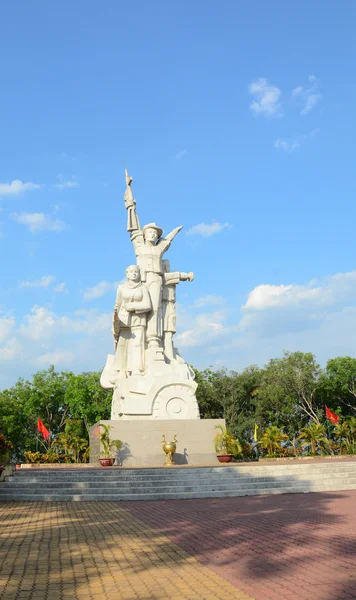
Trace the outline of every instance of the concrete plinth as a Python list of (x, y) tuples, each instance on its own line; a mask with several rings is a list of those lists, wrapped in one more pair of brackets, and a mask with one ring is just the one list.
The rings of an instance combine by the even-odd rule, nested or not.
[(116, 464), (132, 467), (154, 467), (164, 465), (165, 459), (161, 442), (163, 433), (168, 441), (172, 441), (176, 434), (178, 442), (174, 460), (175, 464), (204, 465), (218, 464), (214, 446), (214, 440), (217, 425), (225, 426), (225, 419), (177, 420), (176, 420), (118, 420), (114, 421), (104, 420), (97, 423), (90, 429), (90, 463), (98, 463), (100, 450), (99, 443), (100, 422), (111, 426), (110, 435), (111, 440), (120, 439), (123, 443), (122, 450), (113, 452), (117, 459)]

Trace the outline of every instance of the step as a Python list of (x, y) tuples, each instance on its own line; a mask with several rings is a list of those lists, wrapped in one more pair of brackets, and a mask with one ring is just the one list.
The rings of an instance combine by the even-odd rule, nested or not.
[(304, 493), (320, 491), (340, 491), (356, 489), (356, 461), (340, 461), (340, 462), (296, 464), (288, 465), (264, 465), (253, 463), (256, 466), (236, 464), (230, 466), (206, 467), (189, 467), (128, 469), (117, 467), (105, 469), (29, 469), (19, 470), (0, 484), (0, 501), (104, 501), (147, 500), (197, 498), (212, 498), (290, 493)]
[[(154, 489), (163, 487), (174, 488), (185, 486), (197, 487), (206, 486), (217, 486), (223, 489), (233, 486), (273, 485), (278, 482), (282, 484), (289, 482), (299, 484), (313, 482), (327, 483), (340, 480), (351, 483), (356, 480), (356, 472), (354, 473), (336, 473), (332, 478), (328, 475), (323, 474), (306, 479), (299, 477), (294, 477), (285, 475), (281, 477), (260, 477), (225, 479), (218, 479), (211, 477), (198, 480), (181, 480), (171, 481), (163, 478), (159, 481), (150, 481), (138, 480), (135, 482), (123, 480), (124, 481), (117, 480), (115, 481), (102, 479), (82, 481), (68, 480), (59, 482), (54, 479), (45, 482), (46, 489), (62, 489), (60, 488), (84, 489), (89, 488), (94, 489), (113, 488), (123, 490), (130, 489), (134, 490), (140, 487), (144, 487), (148, 489)], [(16, 490), (32, 488), (40, 488), (44, 487), (43, 482), (39, 481), (35, 478), (28, 478), (28, 479), (12, 477), (5, 481), (0, 487), (0, 491), (6, 489), (11, 489)]]
[(56, 480), (62, 480), (73, 479), (80, 480), (103, 478), (139, 480), (159, 480), (163, 477), (169, 478), (173, 480), (180, 478), (193, 479), (202, 478), (213, 475), (217, 477), (228, 477), (235, 478), (237, 475), (241, 477), (274, 476), (287, 474), (300, 475), (313, 473), (313, 475), (330, 473), (349, 472), (356, 472), (356, 463), (353, 463), (332, 468), (308, 468), (288, 469), (286, 470), (279, 467), (272, 470), (261, 468), (248, 469), (242, 468), (238, 469), (232, 468), (222, 469), (218, 468), (214, 470), (202, 468), (201, 470), (195, 469), (186, 470), (182, 469), (146, 470), (137, 471), (122, 470), (118, 469), (90, 471), (83, 472), (82, 470), (61, 471), (51, 470), (44, 472), (32, 470), (23, 472), (17, 470), (13, 477), (20, 478), (36, 477), (37, 479), (45, 480), (52, 478), (56, 478)]
[(296, 480), (314, 479), (331, 479), (342, 476), (347, 477), (352, 477), (356, 476), (356, 469), (351, 470), (343, 469), (344, 470), (302, 473), (278, 473), (273, 475), (264, 473), (259, 476), (255, 472), (251, 475), (237, 473), (218, 476), (214, 473), (210, 474), (202, 475), (198, 477), (172, 476), (164, 473), (159, 477), (152, 478), (144, 476), (132, 478), (128, 477), (123, 474), (117, 477), (106, 477), (99, 473), (95, 476), (89, 474), (85, 477), (67, 476), (58, 477), (54, 474), (46, 479), (33, 475), (18, 477), (16, 473), (14, 476), (7, 477), (5, 481), (13, 486), (27, 484), (50, 485), (54, 482), (59, 486), (72, 482), (85, 483), (90, 483), (94, 485), (131, 485), (144, 484), (148, 486), (153, 486), (158, 485), (163, 481), (168, 484), (174, 485), (182, 483), (202, 483), (208, 481), (220, 483), (255, 481), (273, 481), (277, 479), (284, 480), (293, 478)]
[(58, 502), (79, 501), (113, 502), (122, 501), (145, 500), (164, 500), (175, 499), (212, 498), (235, 497), (258, 495), (270, 495), (296, 493), (309, 493), (325, 491), (335, 491), (356, 490), (356, 483), (349, 487), (337, 486), (315, 486), (308, 488), (304, 487), (282, 488), (262, 488), (258, 490), (247, 489), (245, 490), (198, 492), (193, 494), (189, 492), (155, 493), (142, 493), (133, 495), (129, 494), (65, 494), (61, 495), (53, 494), (18, 494), (14, 495), (10, 494), (2, 496), (1, 501), (17, 501), (21, 502), (32, 501), (54, 501)]
[(112, 494), (119, 495), (138, 495), (142, 493), (153, 494), (157, 492), (161, 494), (172, 493), (176, 494), (189, 492), (193, 494), (203, 492), (217, 491), (226, 492), (263, 489), (288, 488), (308, 489), (316, 486), (330, 489), (333, 486), (342, 487), (356, 485), (356, 477), (352, 478), (338, 478), (331, 481), (314, 481), (302, 482), (291, 479), (289, 480), (276, 480), (269, 482), (247, 482), (242, 484), (239, 482), (230, 483), (222, 485), (212, 482), (206, 482), (205, 484), (193, 485), (184, 484), (173, 486), (162, 485), (149, 488), (146, 486), (139, 486), (123, 488), (120, 486), (102, 487), (94, 487), (85, 483), (74, 483), (65, 485), (55, 484), (47, 486), (45, 490), (39, 486), (23, 486), (3, 485), (0, 489), (0, 498), (9, 494), (16, 495), (30, 493), (28, 494), (41, 495), (48, 493), (58, 495), (76, 494), (81, 495), (85, 494), (108, 495)]

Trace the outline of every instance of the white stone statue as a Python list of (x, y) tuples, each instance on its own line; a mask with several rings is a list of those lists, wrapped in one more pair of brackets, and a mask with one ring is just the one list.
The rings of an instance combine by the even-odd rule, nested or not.
[(136, 211), (136, 203), (131, 190), (132, 179), (126, 170), (125, 206), (128, 212), (127, 229), (134, 247), (137, 263), (128, 267), (126, 271), (127, 281), (118, 287), (113, 319), (113, 332), (115, 344), (115, 355), (108, 355), (107, 362), (101, 377), (102, 387), (114, 389), (111, 419), (168, 419), (175, 418), (184, 419), (199, 418), (199, 410), (195, 396), (196, 384), (194, 380), (194, 372), (179, 354), (173, 343), (173, 337), (176, 331), (176, 286), (181, 281), (193, 281), (194, 274), (177, 271), (170, 272), (169, 262), (161, 259), (182, 227), (178, 227), (163, 238), (162, 229), (153, 222), (141, 227)]
[(116, 358), (114, 367), (117, 372), (119, 377), (125, 377), (128, 375), (143, 375), (145, 368), (145, 338), (147, 323), (147, 314), (151, 309), (151, 299), (148, 291), (141, 281), (140, 270), (137, 265), (131, 265), (126, 270), (127, 282), (118, 286), (116, 300), (113, 317), (113, 332), (115, 343)]
[(171, 361), (176, 360), (179, 362), (185, 362), (179, 355), (173, 343), (173, 336), (176, 332), (176, 285), (181, 281), (193, 281), (195, 275), (191, 272), (187, 273), (175, 271), (176, 272), (170, 272), (170, 264), (168, 260), (163, 260), (163, 267), (164, 271), (163, 276), (162, 302), (163, 312), (164, 351), (165, 356)]

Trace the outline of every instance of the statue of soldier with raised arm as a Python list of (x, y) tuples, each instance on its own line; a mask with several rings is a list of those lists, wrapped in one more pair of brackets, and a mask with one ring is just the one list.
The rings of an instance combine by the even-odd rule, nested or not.
[(134, 247), (138, 265), (140, 269), (142, 282), (145, 283), (151, 297), (152, 309), (148, 316), (147, 335), (148, 348), (159, 347), (163, 336), (162, 295), (163, 274), (164, 272), (162, 261), (163, 254), (168, 250), (172, 241), (182, 228), (182, 226), (176, 228), (170, 233), (166, 237), (162, 237), (162, 229), (154, 223), (148, 223), (142, 229), (136, 212), (136, 202), (133, 196), (131, 186), (132, 180), (126, 169), (126, 190), (124, 196), (125, 206), (128, 211), (128, 216), (127, 229), (130, 233), (130, 237)]

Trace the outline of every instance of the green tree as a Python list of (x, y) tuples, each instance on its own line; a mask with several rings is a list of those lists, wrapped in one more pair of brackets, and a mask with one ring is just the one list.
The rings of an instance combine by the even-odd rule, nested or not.
[(215, 371), (208, 369), (204, 371), (199, 371), (195, 370), (196, 376), (196, 382), (198, 383), (197, 398), (202, 418), (225, 418), (228, 428), (239, 438), (251, 438), (254, 426), (255, 410), (255, 402), (254, 397), (256, 390), (260, 384), (262, 375), (262, 370), (255, 366), (251, 366), (240, 373), (233, 371), (229, 371), (223, 368)]
[(313, 354), (298, 352), (291, 353), (285, 352), (282, 358), (270, 360), (263, 372), (261, 384), (256, 393), (256, 418), (263, 424), (271, 423), (279, 427), (283, 426), (290, 436), (295, 435), (303, 425), (307, 424), (310, 419), (316, 423), (320, 423), (320, 408), (316, 399), (318, 384), (322, 371)]
[[(100, 387), (100, 373), (85, 373), (78, 375), (68, 372), (57, 372), (52, 365), (48, 370), (36, 372), (31, 381), (26, 381), (20, 378), (16, 384), (10, 388), (0, 392), (0, 431), (14, 444), (14, 452), (16, 460), (22, 460), (24, 451), (35, 451), (37, 443), (42, 452), (48, 451), (53, 440), (58, 434), (64, 431), (65, 424), (67, 419), (79, 419), (83, 421), (81, 438), (88, 438), (88, 430), (97, 420), (110, 418), (111, 392)], [(37, 420), (39, 416), (51, 433), (51, 437), (46, 442), (37, 431)]]
[(68, 380), (64, 399), (72, 418), (83, 420), (85, 427), (88, 433), (91, 426), (101, 419), (110, 419), (112, 395), (112, 390), (103, 389), (100, 384), (100, 373), (94, 372), (87, 372), (76, 375), (70, 374)]
[(345, 415), (350, 412), (356, 416), (356, 359), (347, 356), (334, 358), (329, 360), (326, 365), (325, 371), (320, 381), (319, 390), (319, 394), (324, 403), (334, 410), (341, 404), (343, 407), (343, 414)]

